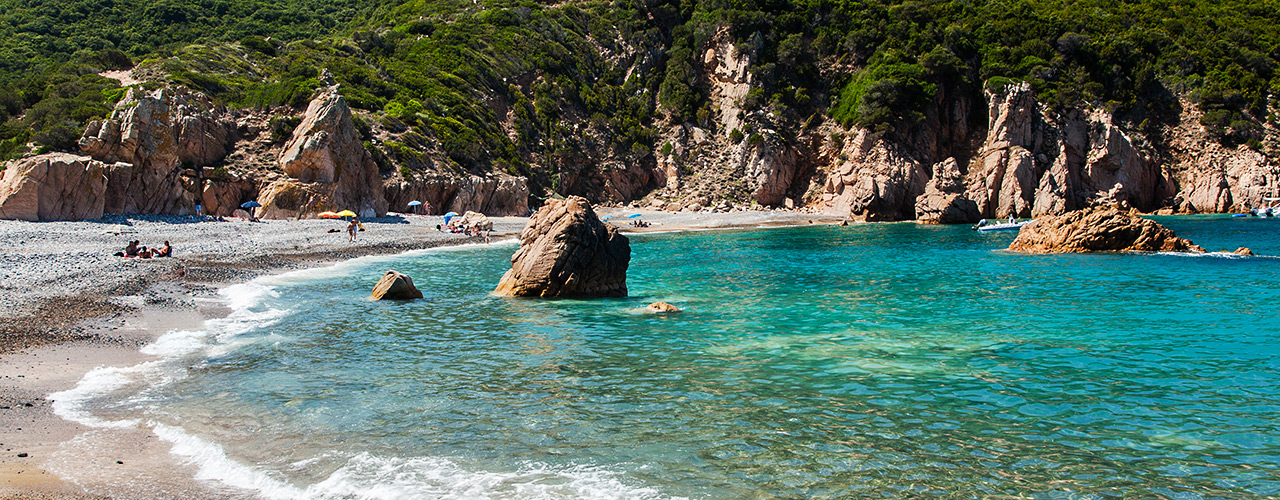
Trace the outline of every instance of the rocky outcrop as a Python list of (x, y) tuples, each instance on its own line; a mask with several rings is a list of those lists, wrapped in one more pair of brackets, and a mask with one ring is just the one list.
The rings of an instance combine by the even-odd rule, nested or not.
[(390, 269), (384, 275), (375, 285), (371, 293), (372, 300), (410, 300), (423, 298), (421, 291), (416, 288), (412, 280), (409, 276)]
[(626, 272), (630, 258), (629, 240), (615, 228), (601, 222), (586, 199), (573, 195), (564, 200), (550, 200), (534, 214), (520, 235), (520, 248), (512, 255), (512, 267), (502, 278), (495, 291), (497, 295), (543, 297), (623, 297), (627, 295)]
[(434, 214), (442, 214), (451, 211), (460, 213), (470, 210), (496, 215), (528, 215), (529, 186), (526, 178), (500, 173), (488, 177), (473, 175), (457, 177), (437, 176), (415, 181), (390, 180), (385, 183), (385, 195), (390, 207), (403, 211), (411, 201), (430, 202)]
[(92, 158), (108, 163), (124, 163), (111, 168), (108, 178), (105, 211), (111, 213), (190, 214), (201, 198), (199, 168), (217, 162), (227, 155), (235, 141), (235, 120), (227, 110), (216, 106), (205, 96), (182, 87), (167, 87), (139, 96), (131, 88), (108, 119), (91, 121), (79, 143), (81, 149)]
[(1203, 252), (1204, 249), (1183, 238), (1178, 237), (1170, 230), (1153, 221), (1111, 208), (1074, 211), (1063, 215), (1042, 217), (1023, 227), (1008, 249), (1014, 251), (1037, 254), (1058, 253), (1078, 253), (1108, 251), (1188, 251)]
[(1244, 212), (1263, 205), (1265, 197), (1280, 196), (1280, 164), (1272, 161), (1264, 154), (1245, 145), (1227, 148), (1211, 138), (1199, 123), (1202, 114), (1190, 102), (1182, 102), (1181, 124), (1166, 131), (1165, 138), (1168, 144), (1170, 183), (1177, 187), (1171, 203), (1173, 209), (1185, 213), (1210, 212)]
[(351, 210), (363, 217), (385, 216), (387, 204), (383, 196), (383, 182), (371, 155), (364, 147), (352, 121), (350, 108), (334, 86), (323, 89), (311, 102), (279, 158), (279, 164), (288, 178), (277, 180), (263, 189), (258, 201), (262, 206), (262, 218), (305, 217), (324, 210)]
[(916, 220), (925, 223), (953, 224), (975, 222), (981, 219), (981, 213), (976, 203), (969, 199), (965, 193), (962, 174), (958, 164), (954, 158), (950, 158), (933, 166), (933, 176), (926, 185), (924, 193), (916, 199)]
[(13, 219), (33, 221), (98, 219), (102, 217), (106, 198), (105, 194), (107, 184), (106, 165), (91, 158), (63, 153), (49, 153), (7, 163), (0, 176), (0, 219)]
[(828, 175), (822, 194), (826, 212), (843, 216), (855, 221), (876, 221), (909, 220), (915, 218), (917, 197), (925, 193), (929, 179), (924, 167), (894, 144), (864, 130), (844, 145), (836, 157), (843, 158)]
[(235, 210), (239, 209), (244, 200), (254, 199), (258, 191), (257, 184), (251, 180), (231, 175), (205, 178), (204, 187), (201, 196), (203, 214), (215, 216), (223, 216), (232, 215)]

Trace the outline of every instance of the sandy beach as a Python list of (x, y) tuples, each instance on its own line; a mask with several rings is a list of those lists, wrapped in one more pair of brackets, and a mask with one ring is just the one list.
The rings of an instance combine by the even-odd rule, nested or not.
[[(0, 498), (245, 498), (247, 493), (195, 478), (195, 468), (170, 454), (168, 445), (146, 430), (93, 429), (55, 416), (49, 394), (73, 388), (85, 373), (97, 367), (132, 366), (148, 359), (139, 349), (169, 331), (200, 328), (204, 321), (227, 313), (216, 292), (219, 288), (268, 274), (322, 266), (362, 256), (391, 254), (439, 246), (481, 242), (480, 238), (436, 231), (442, 216), (395, 215), (364, 221), (366, 229), (353, 244), (341, 230), (345, 223), (331, 220), (202, 221), (172, 216), (110, 216), (98, 221), (37, 223), (0, 220), (0, 235), (8, 244), (7, 261), (0, 269)], [(839, 217), (779, 211), (673, 213), (631, 208), (597, 208), (602, 217), (610, 216), (624, 232), (663, 232), (840, 223)], [(128, 259), (112, 256), (133, 239), (154, 248), (169, 240), (175, 250), (172, 258)], [(512, 238), (525, 226), (526, 218), (497, 217), (492, 239)], [(630, 227), (630, 222), (639, 219), (652, 224), (645, 228)]]

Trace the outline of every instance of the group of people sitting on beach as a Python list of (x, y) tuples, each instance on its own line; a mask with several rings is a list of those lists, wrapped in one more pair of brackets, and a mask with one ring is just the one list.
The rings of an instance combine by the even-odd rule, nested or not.
[(486, 243), (490, 243), (490, 231), (481, 229), (477, 226), (456, 226), (452, 224), (444, 225), (443, 226), (438, 224), (436, 227), (438, 231), (459, 234), (464, 234), (467, 236), (483, 236)]
[(145, 246), (140, 246), (140, 240), (132, 240), (123, 251), (113, 254), (118, 257), (150, 259), (154, 257), (158, 258), (165, 257), (171, 257), (172, 249), (169, 241), (164, 241), (164, 248), (154, 249), (149, 249)]
[(630, 226), (639, 228), (643, 228), (650, 227), (652, 223), (645, 222), (642, 220), (636, 219), (629, 223)]

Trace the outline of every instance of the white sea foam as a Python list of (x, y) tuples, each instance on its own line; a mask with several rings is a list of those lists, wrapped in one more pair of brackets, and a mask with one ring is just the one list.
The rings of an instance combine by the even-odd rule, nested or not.
[(197, 479), (217, 481), (227, 485), (252, 491), (258, 496), (274, 500), (358, 498), (365, 500), (400, 499), (462, 500), (469, 499), (552, 500), (565, 499), (604, 500), (669, 498), (650, 488), (633, 487), (620, 481), (617, 473), (597, 467), (583, 466), (559, 469), (537, 464), (527, 465), (514, 472), (470, 471), (449, 459), (436, 457), (387, 458), (359, 452), (321, 482), (302, 488), (274, 476), (267, 471), (239, 463), (228, 457), (220, 446), (189, 434), (177, 427), (155, 424), (155, 432), (160, 438), (172, 444), (172, 451), (198, 468)]
[(93, 415), (86, 407), (88, 402), (96, 397), (123, 388), (136, 380), (136, 374), (144, 370), (152, 369), (155, 362), (150, 362), (128, 367), (98, 367), (89, 371), (74, 388), (52, 394), (48, 397), (53, 401), (52, 407), (55, 414), (67, 420), (91, 427), (104, 427), (125, 428), (138, 426), (140, 421), (131, 419), (112, 421), (103, 420)]

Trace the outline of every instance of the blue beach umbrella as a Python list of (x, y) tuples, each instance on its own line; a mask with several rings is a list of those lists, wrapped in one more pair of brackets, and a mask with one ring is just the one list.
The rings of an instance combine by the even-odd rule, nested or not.
[(605, 221), (614, 218), (614, 215), (606, 215), (602, 217), (601, 216), (600, 220)]
[(641, 217), (642, 214), (638, 213), (634, 213), (627, 216), (627, 218), (634, 218)]
[(422, 202), (415, 200), (408, 203), (407, 206), (411, 207), (418, 206), (422, 205)]
[(243, 208), (257, 208), (262, 206), (262, 205), (255, 201), (252, 201), (252, 200), (239, 205)]
[(454, 217), (458, 216), (459, 215), (455, 212), (449, 212), (444, 215), (444, 220), (445, 224), (448, 224), (450, 220)]

